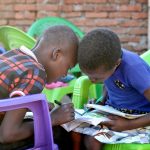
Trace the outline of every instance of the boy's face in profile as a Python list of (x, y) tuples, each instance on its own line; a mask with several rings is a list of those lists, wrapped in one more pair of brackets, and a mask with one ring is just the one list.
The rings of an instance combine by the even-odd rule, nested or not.
[(47, 70), (47, 83), (50, 83), (58, 80), (60, 77), (68, 75), (67, 74), (69, 69), (70, 69), (76, 65), (77, 61), (77, 56), (76, 52), (77, 52), (76, 48), (73, 44), (72, 46), (68, 46), (65, 50), (60, 50), (56, 55), (56, 59), (55, 59), (52, 61), (50, 61), (48, 69), (49, 68), (51, 68)]
[(98, 69), (92, 70), (83, 70), (83, 71), (89, 78), (93, 83), (102, 83), (111, 76), (114, 72), (116, 68), (116, 66), (110, 70), (105, 70), (103, 66), (99, 67)]
[(98, 69), (96, 69), (91, 70), (93, 69), (88, 70), (90, 69), (85, 69), (81, 68), (82, 70), (89, 78), (93, 83), (102, 83), (110, 77), (115, 71), (120, 64), (121, 62), (121, 58), (119, 58), (115, 64), (113, 68), (108, 70), (104, 65), (102, 65), (98, 67), (96, 68)]

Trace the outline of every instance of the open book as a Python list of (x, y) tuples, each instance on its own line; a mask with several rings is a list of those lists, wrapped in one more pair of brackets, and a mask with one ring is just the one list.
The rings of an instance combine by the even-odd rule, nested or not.
[[(91, 111), (86, 113), (87, 114), (81, 115), (78, 114), (81, 113), (79, 114), (83, 114), (84, 113), (84, 109), (76, 109), (75, 113), (75, 118), (73, 121), (63, 124), (62, 127), (68, 131), (68, 132), (75, 129), (76, 128), (82, 124), (87, 124), (91, 125), (96, 126), (102, 122), (104, 121), (108, 121), (111, 119), (109, 119), (104, 115), (99, 113), (98, 114), (96, 110)], [(78, 112), (77, 114), (76, 112)]]
[(103, 114), (107, 115), (110, 114), (116, 115), (130, 119), (134, 119), (142, 116), (146, 114), (143, 114), (137, 115), (124, 113), (113, 108), (113, 107), (106, 105), (102, 106), (104, 105), (90, 104), (86, 104), (87, 109), (88, 108), (92, 108)]
[[(110, 121), (109, 120), (107, 117), (107, 115), (112, 114), (112, 115), (116, 115), (130, 119), (134, 119), (142, 116), (146, 114), (144, 114), (136, 115), (124, 113), (113, 108), (113, 107), (106, 105), (105, 106), (94, 104), (87, 104), (85, 105), (87, 108), (91, 108), (95, 109), (84, 114), (85, 110), (83, 109), (76, 109), (76, 111), (74, 111), (79, 113), (75, 113), (75, 119), (72, 121), (62, 125), (64, 129), (65, 128), (68, 132), (72, 130), (73, 130), (78, 127), (82, 124), (84, 123), (84, 124), (86, 123), (91, 125), (96, 126), (102, 122), (106, 121)], [(78, 114), (80, 113), (81, 115)], [(82, 115), (83, 114), (85, 115)]]

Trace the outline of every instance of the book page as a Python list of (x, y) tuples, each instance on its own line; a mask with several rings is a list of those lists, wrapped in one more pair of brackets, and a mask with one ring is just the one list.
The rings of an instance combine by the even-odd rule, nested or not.
[(137, 115), (124, 113), (113, 108), (113, 107), (106, 105), (102, 106), (104, 105), (90, 104), (86, 104), (85, 106), (88, 108), (93, 108), (97, 110), (101, 113), (106, 115), (111, 114), (116, 115), (130, 119), (134, 119), (142, 116), (146, 114), (143, 114)]
[[(96, 112), (98, 111), (94, 110), (90, 112), (89, 112), (84, 115), (80, 115), (77, 113), (75, 113), (75, 119), (73, 121), (63, 124), (62, 127), (66, 129), (68, 132), (76, 128), (82, 124), (85, 123), (96, 126), (102, 122), (104, 121), (108, 121), (111, 119), (109, 119), (104, 115)], [(82, 109), (74, 109), (81, 114), (85, 111)]]

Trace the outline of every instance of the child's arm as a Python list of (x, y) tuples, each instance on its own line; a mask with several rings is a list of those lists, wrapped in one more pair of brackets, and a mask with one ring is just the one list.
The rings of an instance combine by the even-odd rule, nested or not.
[(107, 101), (107, 95), (108, 97), (107, 91), (104, 85), (103, 87), (103, 92), (101, 97), (97, 99), (91, 99), (87, 101), (89, 102), (87, 103), (92, 104), (105, 105), (106, 99)]
[(145, 127), (150, 125), (150, 114), (148, 114), (144, 116), (136, 119), (128, 119), (117, 116), (108, 116), (109, 119), (111, 119), (111, 121), (109, 121), (101, 123), (101, 124), (106, 126), (110, 129), (116, 131), (121, 131), (130, 130), (142, 127)]
[(67, 103), (69, 104), (62, 104), (62, 105), (58, 107), (53, 109), (51, 112), (51, 116), (52, 124), (53, 126), (58, 125), (60, 125), (68, 122), (74, 120), (74, 115), (75, 117), (73, 105), (72, 103)]
[[(105, 125), (112, 130), (117, 131), (121, 131), (134, 129), (142, 127), (150, 126), (150, 113), (148, 113), (148, 114), (136, 119), (133, 119), (131, 120), (116, 116), (107, 116), (113, 121), (106, 122), (101, 123), (104, 125)], [(149, 89), (144, 92), (144, 96), (150, 101), (150, 89)]]
[(99, 101), (100, 106), (101, 105), (105, 105), (106, 99), (107, 101), (108, 94), (106, 89), (104, 85), (103, 87), (103, 98), (100, 103)]
[(15, 110), (7, 112), (6, 112), (5, 116), (0, 126), (0, 143), (10, 143), (24, 139), (25, 139), (31, 136), (32, 135), (33, 135), (34, 130), (33, 123), (32, 121), (28, 122), (23, 122), (24, 116), (27, 111), (27, 109), (17, 109), (19, 110)]

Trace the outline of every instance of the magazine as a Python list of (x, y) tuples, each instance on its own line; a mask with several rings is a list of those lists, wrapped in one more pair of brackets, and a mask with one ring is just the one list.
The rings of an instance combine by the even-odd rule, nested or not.
[[(127, 118), (132, 119), (137, 118), (142, 116), (144, 115), (136, 115), (126, 114), (119, 111), (109, 106), (104, 106), (92, 104), (86, 104), (87, 108), (94, 108), (95, 110), (85, 112), (85, 110), (81, 109), (77, 109), (74, 111), (79, 113), (75, 113), (75, 120), (72, 121), (62, 125), (63, 128), (69, 132), (72, 131), (92, 136), (100, 142), (105, 143), (113, 144), (120, 143), (150, 143), (150, 126), (141, 128), (137, 128), (137, 129), (119, 132), (114, 131), (109, 129), (105, 126), (101, 126), (100, 123), (104, 121), (108, 121), (111, 120), (107, 118), (107, 115), (110, 114), (116, 115)], [(80, 116), (79, 114), (80, 112)]]
[[(130, 118), (130, 119), (133, 118), (141, 117), (141, 115), (132, 115), (123, 113), (123, 115), (119, 110), (119, 112), (113, 109), (107, 108), (111, 106), (109, 106), (101, 107), (100, 105), (96, 106), (93, 104), (87, 104), (88, 109), (89, 108), (93, 108), (93, 107), (98, 110), (94, 110), (93, 110), (82, 115), (85, 111), (86, 110), (81, 109), (76, 109), (75, 112), (75, 120), (72, 121), (62, 125), (62, 127), (68, 131), (68, 132), (72, 131), (88, 135), (92, 136), (99, 141), (103, 143), (108, 143), (112, 144), (119, 143), (150, 143), (150, 126), (142, 128), (120, 132), (116, 132), (112, 130), (110, 130), (106, 127), (101, 127), (100, 123), (104, 121), (108, 121), (111, 119), (108, 119), (106, 114), (116, 114), (123, 117), (126, 116)], [(25, 118), (33, 119), (33, 113), (31, 112), (27, 112)]]
[[(111, 119), (108, 119), (105, 115), (101, 114), (95, 110), (85, 113), (87, 114), (81, 115), (84, 113), (84, 109), (76, 109), (75, 112), (75, 119), (72, 121), (62, 125), (62, 127), (68, 131), (68, 132), (74, 129), (79, 126), (83, 123), (85, 123), (96, 126), (102, 122), (103, 121), (108, 121)], [(77, 112), (79, 113), (76, 113)]]
[(83, 109), (75, 109), (75, 119), (72, 121), (62, 125), (62, 127), (66, 129), (68, 132), (72, 130), (73, 130), (78, 127), (79, 127), (83, 122), (85, 126), (85, 123), (95, 126), (96, 126), (102, 122), (111, 120), (107, 118), (107, 115), (110, 114), (116, 115), (130, 119), (134, 119), (142, 116), (145, 114), (139, 115), (137, 115), (127, 114), (117, 110), (110, 106), (106, 105), (105, 106), (93, 104), (87, 104), (85, 105), (88, 109), (92, 108), (96, 110), (88, 111), (85, 113), (84, 114), (85, 110)]
[(92, 108), (103, 114), (108, 115), (109, 114), (116, 115), (127, 118), (128, 119), (134, 119), (142, 116), (146, 114), (143, 114), (137, 115), (124, 113), (120, 111), (115, 109), (112, 107), (107, 105), (103, 105), (91, 104), (86, 104), (85, 106), (88, 108)]

